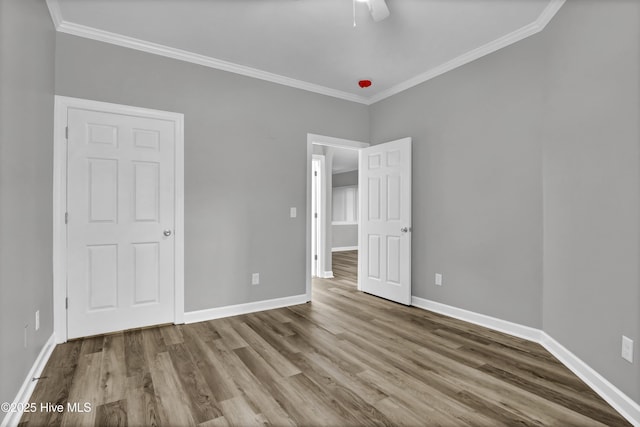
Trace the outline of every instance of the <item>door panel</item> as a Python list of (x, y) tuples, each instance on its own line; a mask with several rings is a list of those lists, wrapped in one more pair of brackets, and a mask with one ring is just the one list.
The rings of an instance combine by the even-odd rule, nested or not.
[(380, 177), (368, 178), (368, 193), (369, 197), (368, 206), (369, 206), (368, 213), (368, 220), (380, 220)]
[(401, 238), (398, 236), (387, 236), (387, 280), (389, 284), (400, 285), (400, 281), (401, 249)]
[(89, 214), (88, 221), (92, 223), (106, 222), (117, 223), (118, 177), (118, 161), (114, 159), (105, 159), (87, 158), (88, 165), (89, 193), (88, 197), (89, 209)]
[(371, 279), (380, 280), (380, 236), (378, 235), (368, 234), (368, 245), (367, 249), (369, 262), (368, 269), (368, 273), (367, 277)]
[(359, 181), (361, 185), (361, 217), (359, 267), (360, 265), (361, 290), (388, 299), (407, 305), (411, 304), (411, 138), (398, 140), (361, 149)]
[(93, 245), (87, 246), (88, 272), (88, 280), (89, 302), (88, 311), (91, 311), (116, 308), (117, 304), (118, 272), (117, 268), (118, 254), (118, 250), (117, 245), (110, 244), (108, 245)]
[(144, 222), (148, 221), (157, 222), (159, 218), (159, 163), (155, 162), (134, 162), (134, 195), (133, 199), (135, 200), (134, 221), (139, 222)]
[(174, 163), (175, 135), (174, 124), (170, 121), (70, 108), (68, 112), (67, 183), (67, 210), (70, 218), (67, 227), (67, 253), (68, 339), (169, 322), (174, 320), (174, 249), (173, 233), (165, 237), (163, 230), (174, 230), (175, 167)]
[(134, 305), (141, 304), (158, 302), (159, 288), (160, 283), (159, 278), (160, 263), (159, 254), (159, 244), (155, 242), (151, 243), (137, 243), (133, 244), (134, 252)]

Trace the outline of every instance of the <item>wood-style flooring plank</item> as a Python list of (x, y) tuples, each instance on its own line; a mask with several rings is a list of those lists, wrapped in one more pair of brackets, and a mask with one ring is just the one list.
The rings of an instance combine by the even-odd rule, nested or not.
[(270, 425), (285, 426), (630, 426), (619, 414), (540, 345), (436, 313), (397, 304), (357, 291), (357, 251), (333, 253), (334, 279), (313, 279), (313, 303), (187, 325), (165, 325), (76, 340), (56, 347), (30, 400), (35, 403), (91, 403), (92, 412), (38, 412), (23, 415), (20, 426), (64, 425), (69, 426), (194, 426), (213, 427)]
[(68, 403), (78, 403), (83, 404), (87, 402), (91, 404), (92, 411), (87, 412), (64, 412), (62, 419), (61, 426), (90, 426), (94, 424), (96, 413), (96, 408), (104, 402), (101, 375), (101, 368), (103, 356), (102, 352), (82, 355), (79, 359), (74, 378), (71, 387), (68, 398)]
[(156, 403), (159, 408), (159, 420), (161, 425), (172, 426), (187, 426), (196, 425), (192, 411), (192, 406), (174, 368), (168, 353), (164, 352), (158, 354), (150, 363), (151, 376), (154, 386)]
[[(126, 368), (124, 342), (124, 334), (112, 334), (105, 336), (103, 344), (102, 357), (100, 375), (100, 385), (102, 393), (101, 404), (119, 401), (126, 398), (125, 388), (127, 383), (126, 378)], [(101, 353), (91, 353), (95, 355)]]
[(273, 392), (275, 385), (274, 383), (268, 383), (261, 387), (254, 386), (261, 381), (255, 377), (234, 351), (228, 348), (221, 339), (212, 343), (212, 347), (215, 356), (221, 365), (225, 367), (237, 388), (241, 392), (240, 396), (245, 396), (249, 403), (267, 418), (272, 425), (285, 426), (295, 425), (291, 418), (274, 397)]
[(125, 427), (129, 425), (127, 417), (127, 400), (121, 400), (101, 405), (96, 408), (96, 419), (95, 424), (100, 426), (109, 427)]
[(81, 357), (82, 341), (74, 341), (56, 346), (38, 381), (37, 385), (31, 397), (30, 402), (37, 402), (36, 411), (25, 413), (22, 418), (22, 422), (24, 426), (57, 425), (61, 424), (64, 413), (40, 411), (40, 403), (47, 402), (57, 405), (66, 405), (68, 401), (74, 377), (77, 375), (79, 358)]
[(235, 397), (221, 402), (222, 410), (224, 414), (224, 418), (229, 425), (241, 426), (260, 425), (265, 423), (265, 420), (260, 415), (255, 413), (251, 407), (243, 397)]
[(199, 372), (211, 391), (214, 400), (220, 402), (237, 396), (241, 396), (242, 392), (236, 386), (233, 378), (224, 362), (218, 356), (216, 351), (211, 347), (213, 340), (204, 340), (200, 339), (199, 329), (195, 328), (187, 328), (184, 335), (185, 343)]
[(128, 378), (130, 381), (127, 390), (127, 416), (129, 425), (136, 426), (151, 426), (155, 427), (160, 425), (160, 420), (159, 409), (157, 405), (154, 388), (150, 372), (145, 372), (142, 378), (142, 385), (139, 378), (133, 377)]
[(199, 423), (222, 416), (224, 416), (212, 392), (199, 369), (193, 362), (191, 354), (183, 344), (178, 344), (169, 346), (168, 353), (175, 371), (190, 404), (191, 412), (195, 421)]

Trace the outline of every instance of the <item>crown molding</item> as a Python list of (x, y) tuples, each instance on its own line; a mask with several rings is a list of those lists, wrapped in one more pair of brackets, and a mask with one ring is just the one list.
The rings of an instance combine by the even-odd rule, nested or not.
[(451, 60), (381, 92), (371, 97), (367, 105), (370, 105), (427, 81), (445, 73), (517, 42), (542, 31), (559, 10), (565, 2), (565, 0), (550, 0), (548, 4), (538, 18), (533, 22), (491, 42), (465, 53)]
[(366, 97), (295, 79), (281, 75), (191, 52), (82, 25), (66, 21), (63, 18), (58, 0), (46, 0), (54, 25), (59, 32), (116, 45), (200, 65), (299, 89), (366, 105), (371, 105), (482, 57), (537, 33), (542, 31), (563, 5), (566, 0), (551, 0), (537, 19), (533, 22), (491, 42), (463, 54), (451, 60), (370, 97)]
[(45, 0), (50, 13), (55, 29), (58, 30), (59, 26), (63, 21), (62, 15), (58, 0)]
[(66, 21), (62, 17), (58, 0), (47, 0), (48, 7), (57, 31), (63, 33), (112, 44), (141, 51), (208, 67), (291, 87), (362, 104), (368, 104), (368, 98), (342, 91), (249, 67), (191, 52), (147, 41), (110, 32)]

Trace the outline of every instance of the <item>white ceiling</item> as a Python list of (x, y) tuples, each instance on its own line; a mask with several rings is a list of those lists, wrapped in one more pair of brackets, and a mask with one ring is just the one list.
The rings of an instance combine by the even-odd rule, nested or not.
[[(370, 104), (535, 33), (544, 28), (565, 0), (387, 0), (391, 16), (377, 24), (371, 20), (366, 4), (356, 3), (356, 28), (353, 27), (352, 0), (47, 0), (54, 21), (59, 31), (109, 42), (202, 64), (354, 101)], [(362, 90), (357, 83), (360, 79), (371, 79), (374, 85)]]

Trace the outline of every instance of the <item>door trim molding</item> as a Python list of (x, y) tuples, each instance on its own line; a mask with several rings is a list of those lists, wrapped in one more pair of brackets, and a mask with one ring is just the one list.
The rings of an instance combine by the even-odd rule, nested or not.
[(358, 150), (369, 146), (369, 143), (308, 133), (307, 136), (307, 157), (306, 208), (306, 255), (305, 259), (306, 271), (306, 291), (307, 301), (311, 301), (311, 218), (310, 214), (311, 210), (311, 189), (312, 181), (311, 177), (312, 171), (313, 144)]
[[(316, 277), (322, 277), (322, 272), (325, 267), (325, 257), (324, 255), (326, 246), (325, 242), (326, 232), (326, 220), (325, 216), (326, 212), (326, 180), (325, 159), (325, 155), (312, 154), (312, 164), (311, 168), (313, 171), (313, 161), (316, 160), (320, 163), (320, 189), (315, 188), (320, 194), (315, 196), (319, 198), (319, 207), (315, 206), (318, 212), (317, 223), (321, 225), (315, 231), (319, 231), (316, 235), (316, 249), (320, 248), (317, 255), (316, 270)], [(309, 209), (309, 213), (312, 213), (313, 205), (313, 200)], [(313, 196), (313, 187), (314, 183), (312, 178), (311, 196)], [(311, 254), (313, 254), (313, 247), (311, 250)], [(313, 223), (312, 225), (312, 234), (313, 232)]]
[(67, 294), (67, 239), (65, 221), (67, 194), (66, 178), (67, 164), (66, 128), (68, 120), (68, 109), (74, 108), (171, 121), (175, 124), (175, 198), (174, 213), (175, 217), (174, 238), (175, 261), (174, 274), (174, 324), (184, 323), (184, 114), (171, 112), (56, 95), (54, 111), (53, 202), (53, 292), (54, 330), (56, 343), (67, 342), (67, 314), (65, 305)]

